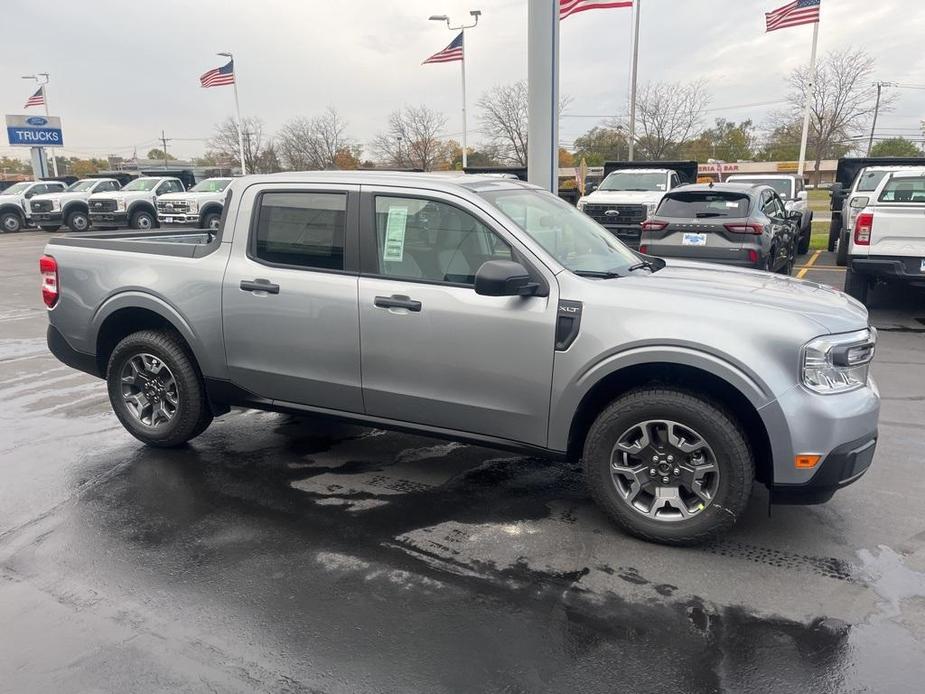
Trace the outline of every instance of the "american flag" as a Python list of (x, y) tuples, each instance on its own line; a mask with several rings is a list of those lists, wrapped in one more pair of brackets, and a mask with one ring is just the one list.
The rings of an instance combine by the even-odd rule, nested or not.
[(769, 32), (781, 29), (805, 24), (818, 23), (820, 19), (820, 6), (821, 0), (794, 0), (793, 2), (766, 14), (766, 31)]
[(560, 0), (560, 12), (559, 17), (560, 21), (573, 14), (584, 11), (596, 9), (617, 8), (623, 8), (632, 7), (633, 3), (632, 0)]
[(426, 59), (422, 64), (451, 62), (463, 60), (463, 32), (459, 32), (461, 33), (445, 48)]
[(24, 108), (27, 108), (33, 106), (40, 106), (45, 104), (44, 86), (38, 89), (31, 97), (29, 97), (25, 103)]
[(227, 64), (221, 67), (210, 70), (203, 74), (200, 78), (201, 87), (205, 88), (225, 85), (234, 84), (235, 80), (233, 60), (230, 60)]

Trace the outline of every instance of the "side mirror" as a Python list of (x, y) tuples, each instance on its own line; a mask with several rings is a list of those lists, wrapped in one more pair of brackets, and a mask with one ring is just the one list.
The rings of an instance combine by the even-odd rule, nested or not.
[(797, 193), (796, 198), (798, 200), (803, 201), (807, 200), (808, 195), (806, 190), (802, 190)]
[(592, 184), (587, 185), (586, 188), (585, 193), (586, 195), (595, 192), (598, 188), (598, 184), (590, 183)]
[(474, 286), (477, 294), (488, 296), (528, 296), (536, 294), (539, 288), (538, 284), (532, 281), (530, 274), (524, 266), (517, 262), (504, 260), (491, 260), (483, 263), (476, 272)]
[(787, 212), (787, 219), (794, 222), (802, 222), (803, 212), (796, 210)]
[(32, 198), (36, 193), (33, 191), (29, 191), (24, 194), (24, 196), (27, 200), (28, 199)]

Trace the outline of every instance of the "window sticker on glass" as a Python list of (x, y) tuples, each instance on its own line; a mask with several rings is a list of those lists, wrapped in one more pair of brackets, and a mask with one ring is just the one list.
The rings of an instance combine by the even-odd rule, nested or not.
[(383, 246), (383, 260), (391, 262), (402, 262), (408, 211), (408, 207), (390, 207), (388, 213), (385, 238)]

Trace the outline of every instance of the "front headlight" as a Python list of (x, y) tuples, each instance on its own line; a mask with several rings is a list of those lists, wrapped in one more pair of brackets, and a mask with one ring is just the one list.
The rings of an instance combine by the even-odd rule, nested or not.
[(584, 208), (587, 202), (583, 199), (579, 199), (576, 206), (579, 211), (583, 211)]
[(198, 201), (192, 200), (191, 199), (188, 203), (188, 210), (189, 212), (194, 213), (198, 212)]
[(646, 203), (645, 207), (647, 212), (647, 218), (653, 216), (657, 208), (658, 204), (656, 203)]
[(117, 210), (124, 211), (126, 208), (126, 202), (124, 198), (119, 198), (116, 200)]
[(874, 355), (876, 342), (876, 329), (870, 328), (856, 332), (818, 337), (803, 346), (801, 376), (803, 384), (812, 391), (822, 394), (831, 394), (844, 392), (865, 386), (868, 380), (869, 365)]
[(51, 204), (53, 210), (58, 211), (61, 209), (61, 201), (56, 199), (52, 199)]

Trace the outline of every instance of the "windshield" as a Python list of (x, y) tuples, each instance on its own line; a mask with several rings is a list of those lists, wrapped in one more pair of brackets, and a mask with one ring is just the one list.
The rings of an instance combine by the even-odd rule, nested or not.
[(682, 192), (669, 193), (663, 200), (655, 213), (658, 217), (681, 218), (689, 219), (726, 217), (737, 218), (743, 218), (749, 215), (750, 199), (746, 194), (720, 191), (694, 191)]
[(789, 200), (791, 197), (791, 189), (792, 183), (789, 179), (767, 178), (747, 178), (729, 177), (728, 182), (740, 182), (751, 183), (757, 185), (766, 185), (774, 188), (780, 197), (784, 200)]
[(190, 192), (222, 192), (230, 182), (231, 179), (207, 179), (197, 184), (188, 191)]
[(557, 197), (547, 193), (533, 190), (510, 189), (483, 192), (482, 196), (499, 209), (546, 251), (565, 267), (574, 272), (622, 273), (639, 263), (639, 258), (616, 238), (586, 215)]
[(160, 179), (154, 178), (140, 178), (132, 181), (122, 188), (123, 191), (150, 191), (157, 185)]
[(0, 194), (7, 195), (20, 194), (27, 190), (32, 184), (32, 182), (22, 182), (13, 185), (6, 189), (7, 190), (0, 191)]
[(856, 190), (859, 192), (871, 192), (875, 190), (888, 172), (886, 171), (872, 171), (864, 170), (859, 176)]
[(599, 186), (599, 190), (620, 191), (665, 191), (667, 187), (667, 176), (663, 173), (646, 173), (622, 171), (617, 171), (608, 175)]
[(80, 180), (71, 185), (67, 190), (67, 192), (84, 192), (89, 190), (95, 185), (96, 181), (94, 180)]

